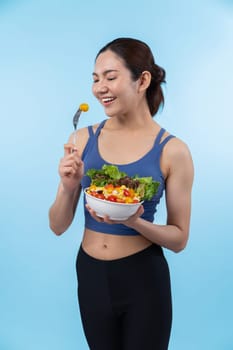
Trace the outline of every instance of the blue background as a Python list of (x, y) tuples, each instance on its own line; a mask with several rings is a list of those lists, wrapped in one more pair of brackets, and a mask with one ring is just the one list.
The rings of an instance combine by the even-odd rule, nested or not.
[[(131, 36), (144, 40), (151, 46), (157, 62), (165, 68), (167, 73), (167, 85), (165, 89), (166, 106), (157, 118), (158, 122), (187, 143), (192, 153), (195, 166), (195, 179), (193, 191), (192, 217), (189, 244), (185, 250), (179, 254), (165, 251), (170, 266), (173, 289), (174, 320), (169, 350), (233, 350), (232, 316), (233, 312), (232, 215), (232, 161), (233, 21), (233, 0), (192, 1), (170, 0), (118, 1), (112, 3), (108, 1), (40, 0), (0, 0), (0, 140), (1, 144), (0, 201), (1, 224), (0, 261), (0, 350), (59, 350), (88, 349), (82, 330), (76, 296), (75, 260), (83, 229), (82, 207), (80, 207), (72, 225), (62, 237), (54, 236), (48, 227), (48, 210), (54, 199), (59, 179), (57, 171), (59, 161), (63, 154), (63, 146), (72, 130), (72, 118), (80, 103), (88, 102), (91, 110), (81, 116), (79, 128), (105, 119), (102, 109), (92, 95), (91, 88), (94, 59), (97, 52), (108, 41), (120, 36)], [(157, 219), (160, 223), (165, 223), (165, 209), (162, 201)]]

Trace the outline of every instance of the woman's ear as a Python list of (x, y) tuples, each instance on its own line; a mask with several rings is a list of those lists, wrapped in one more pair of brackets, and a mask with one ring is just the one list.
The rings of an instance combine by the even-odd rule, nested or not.
[(151, 82), (151, 73), (148, 71), (143, 71), (141, 74), (140, 78), (139, 79), (139, 91), (141, 91), (146, 90), (149, 86)]

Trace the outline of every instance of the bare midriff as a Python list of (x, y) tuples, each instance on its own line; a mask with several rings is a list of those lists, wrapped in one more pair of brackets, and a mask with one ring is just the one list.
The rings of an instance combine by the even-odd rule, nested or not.
[(146, 248), (153, 243), (140, 235), (136, 236), (128, 236), (108, 234), (97, 232), (87, 229), (85, 229), (82, 245), (83, 248), (86, 253), (95, 258), (103, 260), (110, 260), (122, 258), (131, 255), (140, 251)]

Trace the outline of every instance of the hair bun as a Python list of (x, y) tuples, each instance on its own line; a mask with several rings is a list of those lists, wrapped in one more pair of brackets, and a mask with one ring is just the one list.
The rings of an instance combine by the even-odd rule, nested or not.
[(165, 78), (166, 74), (164, 69), (161, 67), (155, 64), (154, 64), (152, 72), (152, 78), (154, 82), (154, 83), (158, 84), (165, 83)]

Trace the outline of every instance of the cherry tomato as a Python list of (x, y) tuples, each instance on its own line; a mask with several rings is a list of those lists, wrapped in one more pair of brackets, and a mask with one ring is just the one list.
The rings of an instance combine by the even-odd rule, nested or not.
[(130, 194), (129, 190), (125, 189), (124, 188), (123, 194), (124, 192), (124, 196), (130, 196)]
[(125, 200), (118, 198), (116, 200), (117, 203), (125, 203)]
[(116, 202), (117, 201), (117, 197), (113, 195), (111, 195), (106, 199), (113, 202)]
[(96, 198), (103, 199), (105, 199), (104, 194), (102, 193), (97, 193), (96, 196)]
[(97, 193), (98, 192), (92, 191), (90, 191), (90, 195), (94, 196), (95, 197)]
[(94, 197), (101, 199), (104, 199), (104, 195), (101, 193), (99, 193), (95, 191), (91, 191), (90, 194)]

